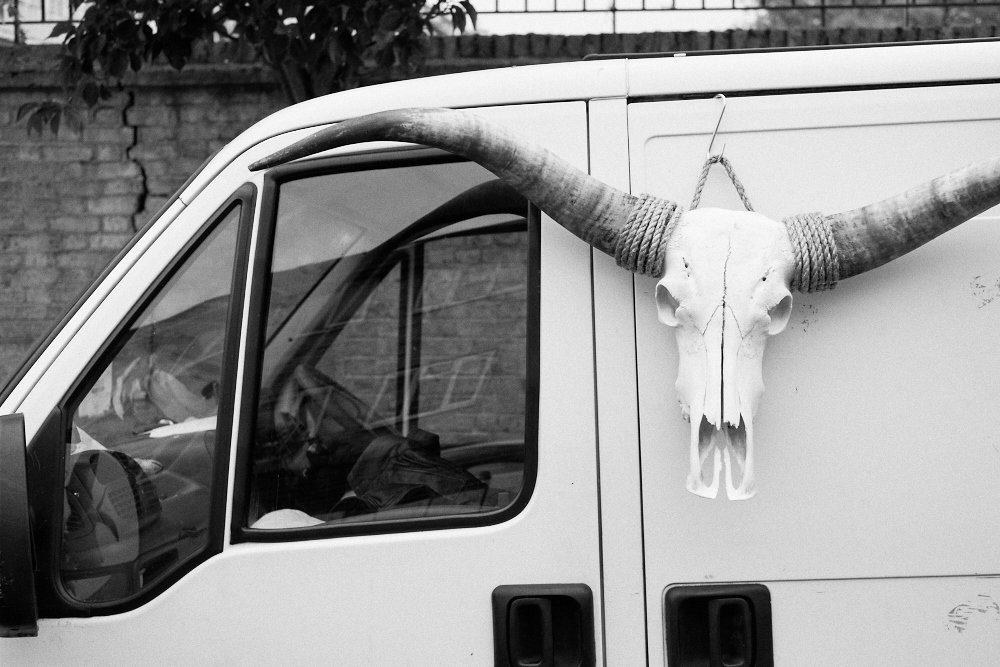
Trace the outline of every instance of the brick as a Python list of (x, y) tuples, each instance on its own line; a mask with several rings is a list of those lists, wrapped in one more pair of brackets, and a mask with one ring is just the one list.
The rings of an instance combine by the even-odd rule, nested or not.
[(41, 152), (43, 161), (64, 162), (83, 162), (90, 161), (94, 155), (94, 150), (93, 146), (86, 144), (67, 144), (63, 145), (43, 146)]
[(131, 195), (135, 196), (142, 192), (143, 188), (142, 183), (139, 179), (116, 179), (112, 180), (97, 181), (98, 193), (105, 195)]
[(66, 251), (82, 250), (89, 247), (89, 235), (84, 233), (62, 234), (59, 241), (59, 249)]
[(178, 118), (177, 109), (169, 106), (139, 106), (137, 105), (126, 110), (126, 122), (130, 125), (140, 126), (161, 125), (176, 125)]
[(123, 123), (122, 109), (116, 108), (101, 107), (96, 109), (87, 125), (92, 125), (104, 127), (112, 127), (121, 126)]
[(141, 176), (141, 171), (138, 165), (133, 162), (123, 162), (119, 163), (99, 163), (93, 168), (92, 177), (98, 179), (132, 178)]
[(528, 55), (538, 58), (539, 57), (545, 57), (550, 55), (549, 48), (549, 36), (545, 34), (537, 34), (533, 33), (528, 35), (529, 48)]
[(130, 127), (97, 127), (86, 125), (83, 134), (83, 140), (96, 143), (118, 144), (127, 146), (134, 142), (135, 129)]
[(151, 160), (170, 160), (178, 156), (178, 149), (173, 140), (162, 139), (158, 141), (153, 141), (144, 139), (142, 143), (132, 148), (129, 154), (130, 158), (139, 162)]
[(105, 232), (122, 233), (133, 233), (135, 230), (132, 225), (132, 216), (104, 216), (100, 222), (100, 229)]
[(92, 234), (88, 240), (88, 246), (92, 249), (112, 250), (117, 251), (127, 243), (131, 238), (132, 234), (110, 233)]
[(56, 218), (49, 223), (49, 228), (54, 231), (67, 232), (95, 232), (100, 230), (100, 219), (96, 217), (63, 216)]
[(88, 201), (86, 208), (88, 212), (99, 215), (118, 214), (130, 215), (135, 212), (137, 200), (135, 196), (106, 196)]

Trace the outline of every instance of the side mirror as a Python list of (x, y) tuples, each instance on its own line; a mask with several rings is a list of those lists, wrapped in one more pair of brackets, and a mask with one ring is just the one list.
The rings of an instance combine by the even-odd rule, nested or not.
[(32, 637), (38, 634), (38, 618), (33, 565), (26, 471), (26, 448), (24, 420), (20, 413), (0, 417), (0, 637)]

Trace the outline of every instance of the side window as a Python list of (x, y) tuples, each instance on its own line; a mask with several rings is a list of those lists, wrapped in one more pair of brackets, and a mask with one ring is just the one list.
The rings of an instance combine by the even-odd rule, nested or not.
[(62, 582), (67, 593), (80, 602), (109, 602), (125, 599), (160, 580), (207, 546), (223, 356), (241, 206), (231, 207), (115, 342), (102, 363), (70, 401), (72, 424), (65, 469), (65, 503), (60, 557)]
[(527, 224), (522, 214), (436, 215), (435, 209), (475, 185), (494, 178), (475, 164), (451, 162), (315, 176), (284, 182), (279, 189), (270, 292), (247, 521), (249, 528), (268, 529), (491, 513), (511, 505), (525, 486), (525, 463), (534, 435), (525, 431), (529, 406), (528, 377), (529, 260)]

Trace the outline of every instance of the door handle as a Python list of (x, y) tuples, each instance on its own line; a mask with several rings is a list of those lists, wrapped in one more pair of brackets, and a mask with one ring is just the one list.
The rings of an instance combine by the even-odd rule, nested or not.
[(752, 667), (754, 651), (753, 636), (753, 616), (751, 607), (745, 598), (733, 597), (709, 600), (707, 605), (708, 617), (710, 667)]
[(762, 584), (674, 585), (666, 589), (664, 602), (667, 661), (670, 667), (773, 667), (773, 656), (770, 593)]
[(517, 667), (540, 667), (553, 664), (553, 639), (552, 606), (551, 600), (543, 597), (526, 597), (512, 600), (509, 609), (509, 649), (511, 661)]
[(506, 667), (588, 667), (596, 664), (594, 632), (593, 599), (591, 588), (582, 584), (499, 586), (492, 592), (495, 665)]

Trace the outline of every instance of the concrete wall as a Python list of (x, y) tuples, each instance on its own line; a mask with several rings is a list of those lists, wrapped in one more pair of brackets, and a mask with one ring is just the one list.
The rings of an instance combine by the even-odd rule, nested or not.
[[(79, 134), (64, 130), (58, 137), (30, 135), (16, 117), (20, 105), (59, 95), (59, 78), (53, 67), (57, 51), (51, 47), (0, 47), (0, 341), (0, 382), (14, 372), (25, 355), (133, 234), (205, 158), (249, 125), (286, 103), (268, 70), (245, 59), (226, 60), (221, 57), (193, 64), (180, 73), (159, 67), (145, 70), (130, 89), (98, 108)], [(995, 36), (996, 27), (959, 30), (870, 30), (742, 31), (569, 36), (552, 35), (472, 36), (432, 39), (423, 75), (545, 62), (576, 60), (589, 53), (632, 53), (917, 40)]]

